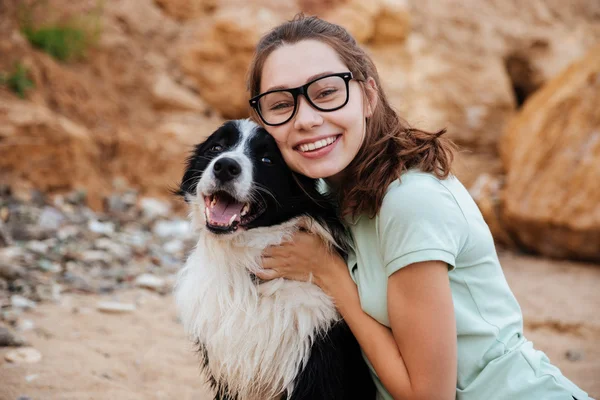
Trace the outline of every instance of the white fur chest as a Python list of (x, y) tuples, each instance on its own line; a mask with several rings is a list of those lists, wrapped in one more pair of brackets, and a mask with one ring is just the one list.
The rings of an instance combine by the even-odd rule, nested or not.
[(239, 235), (231, 240), (225, 240), (203, 233), (195, 249), (180, 272), (175, 292), (176, 301), (185, 329), (194, 340), (198, 340), (205, 347), (208, 358), (208, 371), (216, 380), (225, 382), (231, 392), (246, 400), (275, 398), (284, 390), (292, 391), (293, 381), (300, 368), (308, 359), (314, 336), (329, 328), (331, 324), (339, 318), (332, 301), (320, 288), (313, 284), (279, 279), (257, 285), (252, 280), (249, 273), (260, 271), (260, 255), (267, 246), (280, 243), (291, 235), (296, 229), (296, 220), (281, 226), (256, 229)]

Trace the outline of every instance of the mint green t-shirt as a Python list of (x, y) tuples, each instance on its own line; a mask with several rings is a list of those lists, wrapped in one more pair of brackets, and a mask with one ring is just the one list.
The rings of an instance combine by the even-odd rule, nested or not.
[[(395, 272), (412, 263), (433, 260), (443, 261), (449, 265), (449, 276), (456, 320), (458, 355), (458, 370), (455, 397), (460, 400), (556, 400), (589, 399), (588, 395), (561, 374), (560, 370), (551, 364), (544, 353), (536, 350), (524, 336), (521, 310), (506, 281), (497, 256), (492, 236), (477, 206), (463, 185), (454, 176), (442, 181), (431, 174), (411, 170), (389, 186), (378, 214), (372, 219), (364, 215), (348, 223), (354, 242), (354, 254), (350, 254), (348, 264), (352, 276), (357, 285), (363, 310), (383, 325), (390, 326), (387, 309), (387, 279)], [(378, 389), (378, 399), (392, 399), (369, 364)]]

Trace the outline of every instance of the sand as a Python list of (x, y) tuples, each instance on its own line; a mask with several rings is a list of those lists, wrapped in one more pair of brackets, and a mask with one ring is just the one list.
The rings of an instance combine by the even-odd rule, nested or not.
[[(15, 400), (25, 395), (34, 400), (87, 400), (108, 399), (131, 400), (175, 399), (180, 400), (207, 400), (211, 398), (198, 372), (197, 361), (191, 344), (187, 341), (177, 320), (171, 296), (162, 296), (147, 290), (137, 289), (107, 296), (64, 294), (59, 304), (43, 304), (21, 317), (33, 321), (36, 328), (22, 334), (42, 355), (41, 361), (33, 364), (17, 364), (6, 362), (3, 356), (12, 349), (0, 348), (0, 400)], [(568, 377), (594, 397), (600, 398), (600, 298), (600, 265), (556, 261), (501, 252), (501, 259), (507, 279), (522, 307), (525, 318), (525, 335), (555, 363)], [(136, 303), (136, 311), (122, 314), (106, 314), (95, 310), (98, 301), (115, 300)]]

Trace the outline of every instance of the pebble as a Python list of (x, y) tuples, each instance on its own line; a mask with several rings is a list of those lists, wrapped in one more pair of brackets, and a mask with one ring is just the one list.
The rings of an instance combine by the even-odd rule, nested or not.
[(0, 347), (18, 347), (27, 345), (26, 340), (21, 337), (17, 335), (10, 330), (6, 327), (0, 325)]
[(149, 219), (165, 218), (170, 214), (171, 210), (170, 204), (160, 200), (152, 198), (142, 198), (139, 204), (143, 216)]
[(19, 309), (32, 309), (36, 307), (37, 306), (36, 302), (28, 299), (20, 295), (12, 295), (11, 298), (11, 303), (12, 307)]
[(5, 354), (5, 360), (9, 362), (16, 363), (36, 363), (41, 361), (42, 357), (41, 353), (37, 350), (31, 347), (24, 347), (22, 348), (14, 349)]
[(97, 303), (97, 310), (107, 313), (128, 313), (132, 312), (136, 310), (136, 305), (129, 303), (124, 303), (109, 301), (105, 301)]
[(189, 235), (190, 229), (189, 222), (186, 220), (171, 220), (169, 221), (163, 220), (157, 222), (154, 226), (153, 232), (161, 238), (182, 237)]
[(165, 280), (164, 279), (151, 274), (142, 274), (137, 277), (134, 282), (136, 286), (145, 288), (159, 291), (164, 288), (165, 284)]

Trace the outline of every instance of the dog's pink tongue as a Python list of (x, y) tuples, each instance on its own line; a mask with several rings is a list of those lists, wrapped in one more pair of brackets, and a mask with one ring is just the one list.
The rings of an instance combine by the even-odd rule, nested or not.
[(235, 220), (240, 221), (241, 215), (241, 211), (244, 205), (244, 204), (236, 201), (232, 198), (228, 198), (224, 196), (219, 197), (221, 198), (217, 198), (216, 204), (211, 208), (210, 217), (212, 223), (223, 225), (228, 225), (232, 217), (232, 216), (236, 215)]

